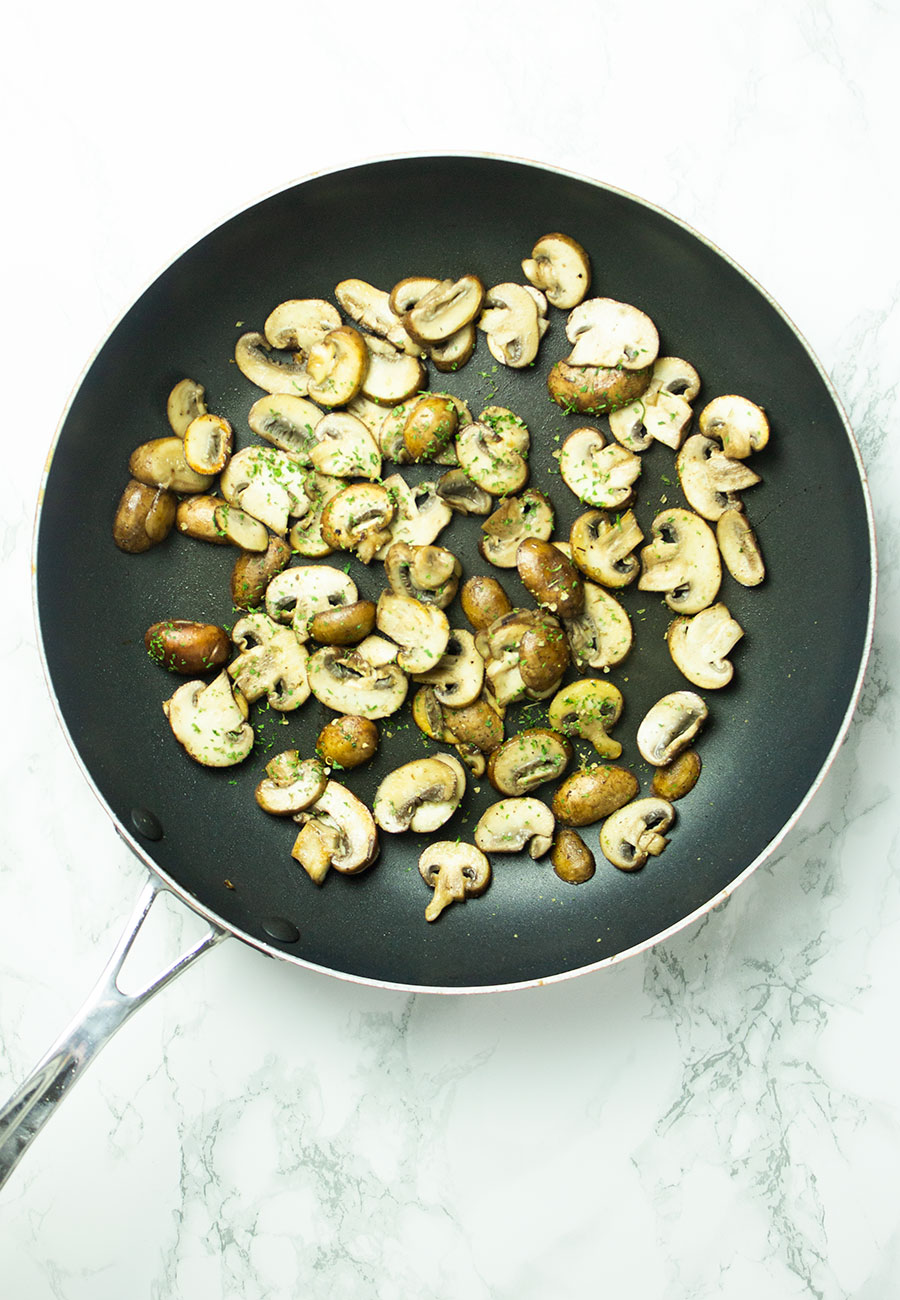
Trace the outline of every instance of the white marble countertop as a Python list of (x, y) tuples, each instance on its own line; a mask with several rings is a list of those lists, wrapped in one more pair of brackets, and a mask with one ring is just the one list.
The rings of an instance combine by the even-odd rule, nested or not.
[[(546, 10), (459, 0), (449, 17), (423, 6), (282, 10), (166, 1), (134, 12), (100, 2), (53, 11), (20, 6), (7, 21), (3, 308), (5, 443), (17, 449), (5, 482), (0, 547), (9, 624), (2, 643), (8, 740), (0, 751), (0, 1089), (8, 1094), (75, 1011), (111, 950), (142, 874), (86, 785), (53, 717), (35, 645), (29, 575), (33, 515), (45, 456), (67, 397), (98, 340), (164, 264), (229, 213), (309, 172), (387, 153), (492, 151), (559, 165), (643, 196), (697, 228), (749, 270), (800, 327), (846, 405), (870, 477), (882, 566), (871, 668), (847, 739), (821, 789), (778, 851), (723, 907), (645, 955), (555, 986), (483, 997), (440, 998), (362, 987), (270, 961), (234, 940), (211, 952), (121, 1029), (0, 1192), (0, 1289), (5, 1300), (167, 1300), (183, 1297), (528, 1300), (610, 1294), (650, 1300), (744, 1297), (888, 1300), (900, 1286), (900, 1096), (895, 1004), (900, 981), (900, 894), (895, 792), (898, 784), (897, 371), (900, 354), (900, 183), (896, 159), (900, 10), (875, 0), (599, 5), (573, 0), (550, 29)], [(196, 919), (166, 907), (161, 944), (174, 944)]]

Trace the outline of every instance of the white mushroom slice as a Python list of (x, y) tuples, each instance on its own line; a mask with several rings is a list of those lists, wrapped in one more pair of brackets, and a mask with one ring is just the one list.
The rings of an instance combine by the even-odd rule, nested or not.
[(253, 404), (248, 415), (248, 422), (252, 431), (279, 449), (291, 455), (297, 463), (305, 466), (311, 464), (310, 453), (318, 440), (315, 429), (324, 416), (322, 410), (308, 399), (292, 394), (277, 393), (260, 398)]
[(583, 302), (570, 313), (566, 326), (567, 337), (574, 346), (566, 360), (572, 366), (600, 366), (609, 368), (642, 369), (652, 365), (658, 356), (659, 336), (653, 321), (644, 313), (631, 305), (608, 298), (594, 298)]
[(264, 552), (269, 548), (270, 534), (266, 526), (258, 519), (238, 507), (219, 500), (214, 509), (213, 516), (214, 525), (219, 536), (243, 550), (253, 552)]
[(362, 384), (361, 392), (363, 396), (383, 406), (391, 408), (409, 399), (424, 388), (426, 380), (426, 371), (418, 357), (409, 355), (385, 340), (366, 335), (364, 339), (368, 354), (368, 366)]
[(360, 279), (348, 279), (339, 282), (335, 288), (335, 296), (346, 313), (365, 329), (387, 340), (396, 347), (412, 356), (421, 356), (422, 348), (408, 334), (397, 315), (391, 310), (389, 294)]
[(313, 805), (294, 817), (302, 828), (294, 843), (292, 854), (315, 883), (321, 884), (330, 867), (344, 875), (354, 875), (366, 869), (376, 860), (379, 850), (377, 829), (372, 815), (366, 806), (345, 787), (334, 781), (328, 781), (324, 792)]
[(472, 324), (468, 324), (441, 343), (431, 345), (426, 352), (438, 371), (445, 373), (457, 371), (468, 362), (474, 352), (476, 344), (476, 327)]
[(692, 409), (686, 400), (663, 389), (655, 389), (651, 386), (644, 395), (628, 406), (611, 412), (609, 416), (610, 431), (619, 443), (634, 452), (645, 451), (654, 440), (677, 450), (680, 446), (692, 417)]
[(242, 652), (228, 667), (228, 672), (250, 704), (264, 695), (270, 707), (286, 712), (295, 710), (309, 698), (310, 690), (307, 675), (307, 651), (293, 631), (261, 613), (250, 613), (239, 620), (232, 629), (231, 639)]
[(552, 534), (555, 518), (553, 508), (548, 498), (536, 489), (528, 489), (517, 496), (511, 496), (490, 515), (481, 526), (483, 535), (479, 540), (479, 550), (483, 557), (493, 565), (503, 568), (516, 568), (518, 548), (521, 542), (529, 538), (548, 540)]
[(302, 759), (298, 750), (292, 749), (277, 755), (266, 764), (266, 777), (259, 782), (255, 791), (256, 802), (265, 811), (275, 816), (295, 815), (317, 801), (324, 792), (327, 782), (326, 771), (320, 759)]
[(264, 334), (271, 347), (305, 354), (328, 333), (340, 327), (342, 323), (339, 312), (333, 305), (322, 299), (293, 299), (281, 303), (269, 314), (264, 326)]
[(520, 490), (528, 480), (528, 464), (522, 453), (516, 449), (505, 432), (500, 432), (484, 421), (473, 421), (458, 432), (456, 442), (456, 452), (460, 466), (471, 480), (486, 491), (495, 495), (505, 495)]
[(331, 547), (355, 552), (362, 563), (369, 564), (391, 540), (391, 524), (396, 510), (389, 494), (383, 485), (365, 483), (347, 486), (328, 502), (322, 514), (322, 535)]
[(492, 287), (484, 297), (484, 310), (478, 320), (478, 327), (485, 332), (490, 353), (501, 363), (512, 368), (523, 368), (531, 364), (537, 354), (542, 332), (539, 327), (540, 314), (537, 302), (527, 289), (514, 283), (503, 283)]
[(305, 359), (298, 360), (295, 356), (272, 356), (270, 346), (264, 335), (257, 332), (247, 332), (238, 339), (235, 348), (235, 360), (242, 374), (257, 386), (270, 393), (293, 393), (303, 397), (308, 393), (309, 379)]
[(503, 798), (489, 806), (479, 819), (474, 834), (476, 846), (486, 853), (498, 852), (505, 853), (519, 852), (527, 847), (530, 856), (536, 860), (551, 849), (556, 820), (550, 808), (542, 801), (529, 796)]
[(397, 318), (401, 318), (416, 305), (424, 295), (441, 284), (439, 279), (432, 277), (423, 277), (416, 276), (404, 278), (395, 285), (388, 296), (389, 307)]
[(467, 898), (480, 896), (487, 888), (491, 878), (490, 862), (481, 851), (473, 845), (459, 841), (441, 841), (432, 844), (424, 850), (419, 859), (419, 871), (425, 881), (434, 891), (434, 896), (425, 911), (426, 920), (433, 923), (452, 902), (464, 902)]
[(410, 830), (419, 833), (433, 832), (448, 821), (458, 807), (466, 788), (465, 769), (458, 760), (448, 755), (439, 755), (406, 763), (384, 778), (378, 786), (373, 803), (373, 811), (376, 822), (385, 831), (394, 834)]
[(722, 513), (716, 524), (716, 535), (721, 555), (730, 574), (738, 583), (746, 587), (754, 587), (760, 584), (765, 576), (765, 565), (756, 535), (742, 510), (732, 507)]
[(450, 634), (449, 622), (443, 611), (407, 596), (384, 590), (380, 595), (377, 606), (376, 623), (378, 630), (402, 647), (397, 661), (401, 669), (410, 674), (424, 673), (437, 666), (446, 651)]
[(232, 456), (219, 479), (219, 486), (225, 500), (252, 515), (281, 536), (285, 535), (290, 517), (302, 517), (309, 511), (310, 503), (306, 490), (307, 473), (289, 454), (275, 448), (252, 446), (240, 450)]
[(588, 740), (603, 759), (616, 759), (622, 754), (622, 745), (607, 734), (619, 719), (623, 706), (623, 695), (613, 683), (592, 678), (584, 678), (568, 684), (554, 695), (548, 713), (548, 721), (553, 729), (567, 735), (582, 737)]
[(338, 713), (359, 716), (375, 720), (392, 715), (403, 705), (408, 689), (408, 679), (400, 667), (390, 661), (376, 666), (362, 650), (365, 642), (360, 647), (348, 648), (325, 646), (309, 657), (308, 678), (313, 695), (321, 702)]
[(455, 556), (445, 548), (430, 545), (422, 546), (412, 546), (403, 542), (391, 544), (384, 559), (386, 576), (393, 591), (410, 596), (427, 604), (434, 604), (443, 609), (452, 603), (457, 591), (462, 568)]
[(390, 536), (376, 555), (377, 559), (384, 559), (390, 546), (399, 542), (404, 542), (412, 546), (425, 546), (433, 544), (452, 518), (452, 510), (437, 494), (435, 482), (426, 481), (410, 487), (400, 475), (392, 475), (383, 480), (382, 485), (393, 503), (395, 512), (390, 528)]
[(233, 429), (228, 419), (211, 413), (205, 413), (196, 417), (189, 425), (184, 435), (184, 456), (190, 468), (203, 475), (215, 475), (223, 470), (233, 449)]
[(302, 565), (287, 568), (272, 578), (266, 589), (266, 609), (268, 616), (276, 622), (292, 624), (295, 636), (302, 643), (309, 638), (309, 623), (316, 614), (329, 609), (355, 603), (359, 597), (356, 585), (348, 575), (330, 565)]
[(667, 642), (673, 661), (685, 677), (693, 684), (701, 688), (714, 689), (724, 687), (732, 680), (733, 666), (728, 658), (730, 652), (743, 635), (743, 628), (731, 615), (727, 607), (721, 602), (707, 608), (692, 616), (680, 616), (671, 623), (667, 633)]
[(440, 281), (425, 292), (407, 311), (403, 319), (403, 324), (407, 331), (416, 341), (425, 346), (443, 343), (474, 320), (479, 314), (484, 297), (484, 286), (477, 276), (468, 274), (455, 281), (448, 279)]
[(455, 511), (465, 516), (474, 515), (486, 515), (490, 512), (493, 502), (491, 495), (472, 481), (461, 468), (455, 468), (442, 475), (436, 485), (437, 494)]
[(441, 704), (454, 708), (461, 708), (475, 701), (481, 693), (485, 670), (484, 660), (476, 648), (474, 635), (465, 629), (451, 629), (446, 649), (438, 664), (427, 672), (415, 674), (415, 681), (433, 687), (435, 697)]
[(711, 521), (717, 521), (726, 510), (740, 505), (739, 492), (760, 483), (760, 477), (742, 461), (728, 457), (715, 440), (698, 433), (688, 438), (681, 449), (676, 460), (676, 468), (683, 492), (690, 506), (699, 514)]
[(590, 263), (586, 251), (578, 242), (566, 235), (554, 232), (543, 236), (535, 243), (530, 258), (522, 261), (522, 269), (526, 277), (535, 287), (544, 292), (550, 303), (559, 309), (572, 309), (583, 300), (590, 287), (591, 277)]
[(607, 587), (623, 588), (636, 579), (640, 571), (640, 563), (634, 552), (644, 535), (632, 510), (613, 516), (598, 510), (591, 510), (574, 520), (570, 533), (571, 558), (580, 570), (589, 578)]
[(150, 440), (137, 447), (132, 453), (129, 460), (129, 470), (132, 477), (142, 484), (181, 493), (207, 492), (213, 486), (215, 475), (199, 473), (189, 465), (185, 458), (183, 439), (173, 434)]
[(307, 558), (320, 558), (333, 553), (333, 549), (323, 537), (321, 527), (323, 513), (330, 500), (347, 486), (344, 480), (312, 472), (307, 479), (307, 491), (311, 504), (309, 512), (293, 525), (288, 536), (288, 543), (293, 551)]
[(174, 433), (182, 438), (193, 419), (206, 413), (205, 390), (203, 386), (190, 378), (184, 378), (173, 387), (167, 401), (167, 417)]
[(667, 766), (684, 749), (689, 745), (708, 717), (707, 706), (700, 696), (693, 692), (684, 690), (671, 693), (661, 698), (647, 713), (638, 728), (636, 739), (639, 750), (648, 763), (658, 766)]
[(340, 326), (314, 344), (307, 357), (306, 364), (309, 377), (308, 394), (315, 402), (330, 408), (344, 406), (362, 390), (369, 362), (369, 355), (363, 336), (351, 326)]
[(580, 500), (597, 507), (614, 509), (625, 505), (632, 495), (634, 485), (642, 470), (641, 458), (615, 442), (608, 444), (600, 431), (591, 427), (583, 427), (572, 432), (564, 443), (559, 456), (560, 472), (564, 482)]
[(390, 411), (378, 403), (373, 401), (360, 392), (347, 405), (345, 409), (350, 414), (362, 421), (376, 442), (380, 447), (381, 441), (381, 433), (384, 422), (392, 415)]
[(373, 667), (382, 667), (389, 664), (396, 664), (400, 651), (398, 646), (392, 641), (373, 633), (357, 644), (356, 649), (357, 653)]
[(247, 705), (239, 691), (234, 691), (227, 672), (223, 670), (212, 682), (186, 681), (162, 706), (174, 734), (191, 758), (205, 766), (216, 767), (232, 766), (242, 761), (250, 754), (254, 741), (254, 730), (247, 722)]
[(659, 513), (652, 523), (652, 542), (641, 550), (642, 573), (637, 584), (640, 590), (666, 593), (666, 604), (678, 614), (695, 614), (715, 601), (721, 582), (721, 565), (715, 535), (709, 525), (698, 514), (679, 508), (672, 508)]
[(663, 834), (674, 821), (675, 811), (671, 803), (658, 797), (647, 797), (631, 801), (613, 813), (604, 821), (600, 834), (600, 846), (607, 859), (621, 870), (637, 870), (646, 863), (648, 856), (658, 856), (665, 848), (668, 841)]
[(681, 358), (668, 356), (658, 358), (654, 364), (650, 387), (659, 390), (682, 397), (688, 403), (693, 402), (699, 392), (701, 384), (700, 376), (693, 365)]
[(321, 419), (315, 428), (315, 442), (310, 451), (310, 461), (318, 472), (336, 478), (363, 478), (376, 481), (381, 475), (381, 456), (377, 443), (363, 422), (347, 411), (331, 411)]
[(567, 767), (572, 757), (572, 747), (565, 737), (547, 728), (539, 727), (524, 730), (509, 738), (491, 753), (488, 762), (487, 775), (492, 785), (501, 793), (516, 796), (528, 794), (538, 786), (557, 779)]
[(704, 408), (699, 418), (699, 433), (721, 442), (725, 455), (734, 459), (743, 460), (754, 452), (762, 449), (768, 442), (770, 430), (768, 420), (762, 408), (745, 398), (733, 395), (716, 397)]
[(591, 667), (604, 671), (618, 664), (629, 654), (633, 641), (633, 628), (626, 610), (611, 594), (595, 583), (584, 582), (584, 609), (576, 618), (564, 620), (573, 660), (580, 668)]

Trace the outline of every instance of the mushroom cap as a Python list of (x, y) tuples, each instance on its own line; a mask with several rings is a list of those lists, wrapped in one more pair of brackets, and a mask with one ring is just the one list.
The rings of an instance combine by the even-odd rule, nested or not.
[(560, 360), (550, 369), (547, 379), (547, 388), (552, 399), (567, 412), (579, 412), (587, 414), (599, 414), (608, 413), (637, 399), (646, 391), (651, 381), (652, 367), (648, 366), (635, 370), (616, 367), (572, 365), (565, 360)]
[(272, 578), (266, 590), (266, 611), (271, 619), (284, 623), (291, 622), (298, 640), (308, 640), (310, 620), (317, 614), (325, 610), (356, 603), (358, 599), (358, 591), (355, 583), (347, 574), (329, 565), (302, 565), (286, 568)]
[(536, 358), (542, 332), (539, 326), (539, 305), (529, 289), (513, 283), (506, 282), (494, 286), (484, 295), (484, 310), (478, 320), (478, 327), (485, 332), (490, 352), (501, 363), (512, 368), (525, 368)]
[(684, 749), (688, 746), (705, 722), (708, 715), (708, 709), (702, 698), (694, 692), (683, 690), (667, 694), (651, 707), (638, 727), (636, 739), (639, 750), (647, 762), (655, 766), (666, 766)]
[(456, 811), (466, 787), (465, 769), (458, 760), (448, 755), (436, 755), (429, 758), (414, 760), (403, 765), (384, 778), (378, 786), (373, 803), (374, 818), (380, 827), (390, 833), (400, 833), (407, 830), (428, 834), (443, 825)]
[(550, 849), (555, 826), (555, 817), (547, 804), (532, 796), (516, 796), (499, 800), (488, 807), (479, 819), (474, 835), (476, 845), (485, 852), (517, 853), (527, 846), (531, 857), (536, 860)]
[(597, 507), (606, 508), (617, 508), (626, 504), (632, 495), (633, 485), (641, 473), (642, 463), (639, 457), (615, 442), (608, 444), (600, 431), (591, 427), (583, 427), (572, 432), (561, 448), (559, 459), (560, 473), (565, 483), (580, 500)]
[(191, 469), (202, 475), (215, 475), (225, 467), (232, 450), (234, 434), (230, 422), (223, 417), (208, 412), (197, 416), (188, 427), (184, 435), (184, 458)]
[(577, 618), (585, 608), (584, 584), (580, 573), (565, 554), (549, 541), (527, 536), (519, 545), (516, 555), (516, 564), (520, 580), (539, 605), (564, 619)]
[(677, 613), (694, 614), (714, 602), (721, 583), (721, 565), (715, 535), (709, 525), (697, 514), (681, 508), (670, 508), (657, 515), (652, 524), (652, 541), (641, 550), (642, 571), (638, 583), (639, 589), (666, 593), (666, 604)]
[(547, 717), (551, 727), (563, 734), (583, 737), (591, 742), (601, 757), (614, 759), (620, 757), (622, 745), (608, 736), (608, 732), (619, 719), (624, 703), (621, 691), (611, 682), (594, 678), (583, 678), (570, 683), (554, 694)]
[(536, 489), (529, 488), (517, 495), (509, 497), (482, 523), (483, 536), (479, 541), (479, 549), (483, 557), (496, 567), (516, 568), (519, 545), (528, 538), (546, 541), (551, 536), (555, 521), (553, 506), (545, 494)]
[(698, 433), (687, 439), (678, 454), (676, 467), (683, 492), (690, 506), (705, 519), (717, 521), (726, 510), (741, 505), (737, 493), (760, 482), (760, 477), (741, 460), (730, 458), (714, 440)]
[(434, 605), (427, 605), (415, 598), (383, 590), (378, 600), (376, 622), (379, 631), (402, 647), (397, 661), (402, 669), (411, 674), (425, 673), (436, 667), (446, 651), (450, 635), (450, 629), (446, 614)]
[(667, 641), (673, 661), (685, 677), (693, 684), (701, 688), (713, 689), (723, 687), (731, 681), (734, 669), (727, 656), (743, 635), (743, 629), (731, 615), (726, 605), (719, 602), (692, 616), (680, 616), (671, 623), (667, 633)]
[(196, 493), (209, 491), (214, 481), (214, 474), (201, 473), (191, 467), (185, 458), (183, 438), (172, 434), (147, 441), (136, 448), (129, 458), (129, 471), (133, 479), (150, 487), (166, 489), (180, 493)]
[(453, 902), (464, 901), (468, 897), (477, 897), (485, 891), (491, 879), (491, 870), (489, 861), (481, 851), (473, 845), (460, 841), (438, 841), (428, 846), (419, 857), (419, 871), (425, 881), (436, 892), (425, 913), (428, 922), (436, 920), (443, 910)]
[(411, 546), (403, 541), (391, 544), (384, 558), (385, 572), (392, 590), (399, 594), (409, 595), (422, 602), (445, 608), (451, 603), (456, 594), (462, 570), (460, 563), (452, 553), (445, 548), (433, 545)]
[(306, 488), (310, 501), (310, 510), (293, 524), (288, 535), (289, 546), (292, 551), (309, 558), (320, 558), (333, 553), (334, 548), (325, 540), (322, 531), (322, 518), (329, 501), (347, 486), (345, 480), (310, 471)]
[(259, 782), (255, 791), (255, 797), (258, 804), (264, 811), (277, 816), (293, 815), (317, 801), (324, 792), (327, 782), (325, 770), (319, 759), (302, 759), (298, 750), (292, 749), (275, 756), (266, 766), (266, 777)]
[(693, 402), (699, 392), (701, 385), (700, 377), (694, 366), (682, 358), (670, 356), (658, 357), (653, 367), (651, 382), (652, 387), (681, 397), (688, 403)]
[(274, 308), (265, 321), (264, 331), (267, 342), (274, 348), (308, 353), (311, 347), (328, 333), (340, 327), (342, 323), (339, 312), (333, 305), (322, 299), (293, 299), (282, 302)]
[(545, 235), (536, 241), (530, 258), (522, 261), (522, 270), (531, 284), (545, 293), (548, 300), (555, 307), (568, 310), (579, 304), (589, 290), (591, 279), (590, 261), (585, 249), (575, 240), (564, 234), (554, 232)]
[(242, 761), (249, 755), (254, 743), (254, 729), (246, 722), (247, 706), (239, 692), (234, 690), (227, 671), (223, 670), (212, 682), (189, 681), (180, 686), (162, 706), (174, 734), (191, 758), (205, 766), (216, 767), (232, 766)]
[(721, 442), (726, 457), (742, 460), (754, 452), (760, 450), (768, 443), (770, 432), (768, 420), (763, 409), (748, 399), (733, 394), (714, 398), (702, 411), (699, 418), (699, 433)]
[(305, 359), (298, 359), (295, 355), (283, 356), (271, 356), (271, 347), (264, 335), (258, 332), (247, 332), (239, 337), (235, 346), (235, 361), (242, 374), (258, 387), (270, 393), (293, 393), (305, 397), (309, 388), (309, 379)]
[(567, 337), (574, 346), (567, 359), (569, 364), (640, 369), (651, 366), (658, 356), (659, 336), (653, 321), (644, 313), (631, 305), (608, 298), (594, 298), (581, 302), (569, 315), (566, 326)]
[(662, 388), (654, 388), (652, 382), (647, 392), (630, 405), (609, 413), (610, 431), (619, 443), (635, 453), (646, 450), (654, 440), (678, 450), (692, 418), (692, 409), (685, 399)]
[(450, 632), (446, 648), (438, 663), (427, 671), (415, 674), (416, 681), (433, 687), (437, 700), (443, 705), (454, 708), (460, 708), (470, 704), (478, 698), (482, 689), (485, 669), (484, 662), (476, 647), (474, 636), (466, 629), (452, 628)]
[(634, 552), (644, 535), (632, 510), (613, 516), (598, 509), (593, 509), (579, 516), (572, 524), (569, 538), (573, 561), (587, 577), (607, 587), (621, 588), (636, 580), (640, 571), (640, 562)]
[[(352, 792), (338, 782), (329, 780), (324, 791), (317, 801), (295, 817), (302, 829), (291, 853), (319, 883), (330, 865), (341, 874), (359, 874), (376, 860), (379, 850), (377, 828), (371, 812)], [(328, 854), (322, 871), (322, 857)]]
[(721, 556), (731, 576), (741, 585), (751, 587), (759, 585), (765, 577), (765, 566), (757, 537), (743, 511), (738, 508), (728, 508), (719, 518), (716, 524), (716, 536)]
[(559, 777), (572, 758), (572, 747), (564, 736), (548, 728), (529, 728), (511, 737), (491, 753), (488, 765), (488, 778), (497, 790), (508, 795), (523, 795), (540, 785)]
[(231, 638), (242, 652), (228, 667), (228, 672), (245, 698), (251, 703), (265, 694), (270, 707), (283, 711), (293, 711), (309, 698), (310, 690), (307, 673), (308, 652), (293, 630), (259, 612), (246, 614), (232, 627)]
[(670, 827), (675, 817), (675, 810), (670, 802), (653, 796), (634, 800), (622, 807), (604, 821), (600, 834), (600, 845), (604, 854), (611, 863), (623, 870), (637, 870), (645, 864), (648, 856), (661, 854), (668, 842), (662, 833)]
[(578, 666), (605, 670), (621, 662), (630, 652), (633, 642), (633, 627), (626, 610), (611, 594), (595, 583), (584, 582), (584, 608), (577, 617), (564, 619), (573, 659)]

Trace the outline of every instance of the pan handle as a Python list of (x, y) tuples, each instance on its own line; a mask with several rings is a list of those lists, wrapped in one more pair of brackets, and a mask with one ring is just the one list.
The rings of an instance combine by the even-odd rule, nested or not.
[(206, 931), (195, 943), (135, 992), (126, 994), (119, 987), (117, 981), (125, 961), (157, 896), (168, 887), (154, 875), (149, 875), (132, 914), (103, 972), (80, 1010), (67, 1028), (38, 1063), (11, 1099), (0, 1110), (0, 1187), (4, 1184), (20, 1158), (95, 1055), (134, 1012), (209, 949), (227, 937), (227, 932), (209, 922)]

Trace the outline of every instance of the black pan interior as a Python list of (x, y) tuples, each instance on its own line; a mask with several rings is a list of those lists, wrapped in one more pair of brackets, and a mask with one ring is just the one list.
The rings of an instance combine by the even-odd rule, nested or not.
[[(148, 810), (160, 822), (163, 838), (144, 843), (161, 870), (230, 928), (293, 958), (352, 976), (420, 987), (494, 986), (549, 977), (601, 961), (650, 940), (719, 894), (777, 837), (813, 784), (846, 718), (865, 651), (873, 568), (865, 489), (845, 422), (817, 366), (782, 314), (738, 268), (665, 214), (600, 185), (520, 163), (484, 158), (439, 158), (374, 163), (305, 181), (240, 213), (184, 253), (139, 299), (102, 347), (65, 416), (46, 483), (37, 544), (38, 614), (47, 664), (64, 723), (93, 782), (114, 816), (131, 832), (133, 810)], [(113, 547), (110, 524), (135, 445), (168, 432), (165, 409), (170, 387), (186, 374), (205, 384), (210, 409), (228, 416), (248, 443), (247, 412), (259, 394), (232, 362), (235, 339), (287, 297), (332, 296), (335, 283), (353, 275), (387, 289), (404, 276), (478, 274), (487, 284), (522, 279), (520, 263), (539, 234), (561, 229), (581, 241), (593, 257), (595, 293), (637, 304), (658, 323), (663, 351), (690, 359), (703, 377), (700, 404), (721, 392), (745, 394), (768, 410), (773, 438), (753, 462), (764, 482), (744, 496), (769, 566), (765, 586), (749, 592), (726, 577), (721, 596), (744, 628), (732, 686), (706, 695), (712, 717), (700, 744), (704, 767), (698, 787), (682, 802), (668, 849), (639, 873), (621, 874), (599, 855), (596, 827), (585, 834), (599, 861), (596, 877), (577, 888), (558, 881), (546, 860), (497, 856), (489, 892), (427, 925), (423, 914), (430, 893), (417, 873), (420, 836), (384, 837), (379, 864), (357, 879), (332, 875), (317, 889), (289, 857), (295, 828), (258, 811), (252, 793), (267, 757), (289, 746), (308, 750), (328, 711), (313, 701), (293, 716), (254, 709), (259, 744), (247, 764), (227, 771), (203, 770), (185, 757), (169, 731), (160, 705), (177, 683), (146, 656), (141, 637), (160, 617), (234, 622), (228, 584), (235, 553), (174, 535), (154, 551), (131, 557)], [(460, 373), (431, 381), (466, 398), (476, 413), (491, 402), (509, 406), (531, 427), (532, 482), (551, 493), (563, 536), (582, 507), (561, 483), (552, 454), (576, 423), (546, 397), (545, 372), (567, 349), (563, 315), (554, 310), (536, 368), (516, 373), (495, 365), (483, 342)], [(647, 793), (651, 774), (638, 755), (633, 738), (642, 713), (663, 693), (685, 686), (664, 645), (670, 613), (658, 596), (628, 590), (622, 598), (635, 624), (636, 649), (611, 676), (625, 694), (626, 710), (616, 732)], [(385, 724), (379, 760), (347, 783), (366, 799), (387, 770), (430, 749), (405, 712)], [(646, 453), (636, 512), (645, 530), (662, 505), (681, 503), (671, 452), (659, 445)], [(440, 539), (461, 557), (466, 574), (489, 571), (475, 549), (477, 524), (457, 518)], [(496, 795), (482, 779), (446, 830), (446, 838), (470, 837), (479, 814)], [(544, 720), (541, 706), (510, 710), (506, 734)], [(363, 594), (381, 589), (384, 575), (352, 562), (349, 569)], [(515, 604), (525, 599), (514, 573), (499, 575)], [(466, 626), (457, 604), (450, 623)]]

